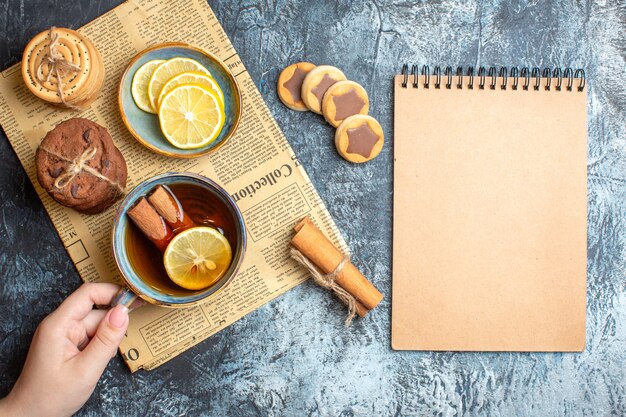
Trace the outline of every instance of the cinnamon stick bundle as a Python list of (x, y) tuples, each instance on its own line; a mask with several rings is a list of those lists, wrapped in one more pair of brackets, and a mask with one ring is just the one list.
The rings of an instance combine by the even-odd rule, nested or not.
[(159, 185), (149, 194), (148, 198), (144, 197), (139, 198), (135, 204), (126, 212), (133, 222), (148, 239), (152, 241), (161, 252), (164, 252), (170, 242), (176, 234), (195, 226), (195, 224), (191, 218), (186, 215), (180, 202), (168, 187)]
[(148, 201), (145, 197), (141, 197), (127, 212), (128, 215), (133, 222), (148, 239), (153, 242), (161, 252), (164, 252), (174, 235), (173, 231), (165, 222), (165, 221)]
[(351, 262), (344, 260), (344, 256), (314, 224), (310, 218), (306, 217), (294, 227), (296, 234), (291, 240), (291, 244), (318, 268), (323, 274), (331, 274), (344, 262), (343, 268), (336, 273), (335, 282), (357, 300), (355, 304), (357, 314), (362, 317), (379, 304), (383, 296), (361, 273)]
[(156, 210), (175, 233), (177, 233), (195, 226), (195, 223), (185, 213), (180, 202), (169, 188), (169, 187), (162, 185), (158, 185), (148, 197), (148, 201)]

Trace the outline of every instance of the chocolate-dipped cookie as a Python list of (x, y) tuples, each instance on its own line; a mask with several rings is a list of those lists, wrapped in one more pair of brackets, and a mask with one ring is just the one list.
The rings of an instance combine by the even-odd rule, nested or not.
[(354, 115), (345, 119), (338, 127), (335, 134), (335, 144), (338, 151), (343, 158), (351, 162), (358, 163), (363, 163), (375, 158), (381, 151), (384, 144), (384, 134), (382, 128), (376, 119), (367, 115)]
[(365, 89), (359, 84), (353, 81), (339, 81), (328, 88), (322, 100), (322, 110), (326, 121), (335, 127), (339, 126), (347, 117), (357, 114), (367, 114), (369, 110), (369, 104), (368, 95)]
[(346, 80), (346, 78), (342, 71), (335, 67), (326, 65), (322, 65), (317, 67), (309, 72), (304, 79), (301, 92), (301, 98), (310, 110), (318, 114), (322, 114), (322, 100), (328, 88), (337, 82)]
[(316, 67), (314, 64), (306, 62), (300, 62), (286, 67), (279, 76), (277, 86), (277, 92), (280, 99), (288, 108), (298, 111), (308, 111), (309, 109), (301, 98), (301, 94), (303, 81), (307, 74)]
[(127, 179), (127, 167), (123, 157), (105, 128), (87, 119), (75, 118), (60, 123), (44, 137), (36, 152), (36, 165), (38, 181), (54, 200), (85, 214), (94, 214), (105, 210), (115, 203), (124, 193)]

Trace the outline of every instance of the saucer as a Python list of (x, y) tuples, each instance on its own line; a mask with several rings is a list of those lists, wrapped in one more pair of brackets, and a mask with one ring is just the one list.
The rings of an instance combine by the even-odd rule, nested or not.
[[(151, 47), (141, 52), (131, 60), (120, 80), (118, 94), (118, 104), (122, 119), (132, 136), (143, 145), (154, 152), (171, 157), (186, 158), (198, 157), (215, 151), (227, 142), (234, 134), (241, 118), (242, 101), (241, 94), (237, 81), (225, 64), (212, 54), (201, 49), (184, 43), (166, 43)], [(224, 94), (224, 108), (226, 119), (223, 127), (218, 137), (208, 145), (197, 149), (180, 149), (174, 146), (165, 138), (160, 129), (158, 116), (141, 110), (136, 104), (132, 96), (131, 87), (134, 74), (144, 63), (156, 59), (167, 60), (176, 57), (187, 57), (195, 60), (204, 66), (218, 83)]]

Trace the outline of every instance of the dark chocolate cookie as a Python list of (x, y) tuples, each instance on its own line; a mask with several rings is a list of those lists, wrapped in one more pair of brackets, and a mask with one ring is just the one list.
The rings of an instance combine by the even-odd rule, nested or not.
[(37, 178), (42, 187), (59, 203), (86, 214), (94, 214), (105, 210), (115, 203), (124, 193), (127, 179), (127, 167), (123, 157), (105, 128), (87, 119), (81, 118), (74, 118), (61, 123), (46, 135), (37, 150), (36, 157)]

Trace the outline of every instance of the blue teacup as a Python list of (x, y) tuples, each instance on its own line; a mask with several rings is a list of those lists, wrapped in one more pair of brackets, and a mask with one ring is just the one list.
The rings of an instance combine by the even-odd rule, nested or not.
[[(227, 192), (213, 181), (200, 175), (191, 173), (167, 173), (150, 178), (137, 186), (121, 202), (115, 217), (112, 234), (113, 255), (121, 276), (127, 287), (121, 290), (113, 304), (123, 304), (130, 308), (137, 305), (137, 297), (151, 304), (168, 307), (185, 307), (192, 306), (205, 301), (210, 297), (216, 295), (230, 284), (237, 272), (243, 260), (246, 247), (246, 231), (244, 221), (241, 213), (235, 202)], [(185, 290), (172, 283), (168, 285), (154, 285), (149, 277), (145, 276), (146, 272), (133, 263), (130, 252), (128, 236), (131, 225), (127, 212), (136, 202), (140, 198), (154, 189), (158, 185), (165, 185), (172, 188), (176, 187), (191, 186), (200, 187), (209, 194), (214, 204), (221, 204), (224, 212), (233, 217), (228, 220), (234, 228), (234, 235), (230, 237), (232, 249), (232, 261), (226, 273), (215, 283), (206, 289), (198, 290)], [(155, 262), (162, 262), (162, 259), (151, 259)]]

